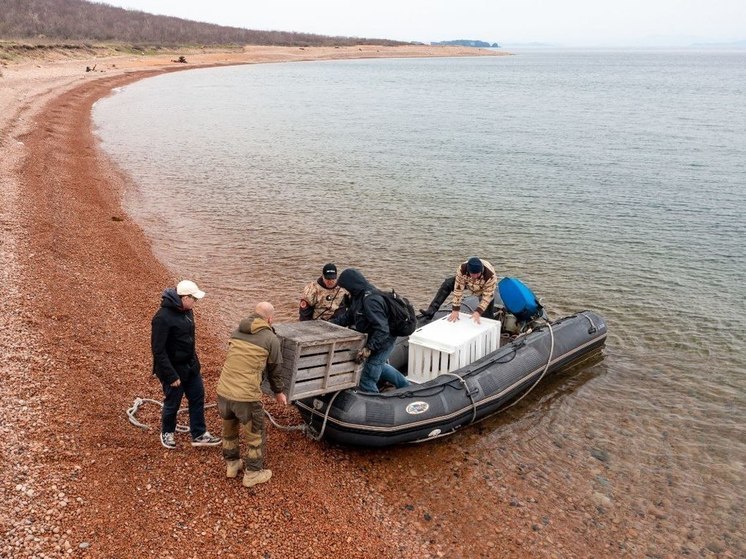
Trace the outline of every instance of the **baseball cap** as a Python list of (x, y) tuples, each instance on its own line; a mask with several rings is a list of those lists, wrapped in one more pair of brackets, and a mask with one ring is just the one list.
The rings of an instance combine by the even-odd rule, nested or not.
[(325, 279), (337, 279), (337, 269), (334, 263), (329, 263), (324, 266), (322, 270), (322, 274)]
[(478, 257), (475, 256), (468, 259), (467, 264), (467, 270), (470, 274), (481, 273), (483, 270), (483, 265), (481, 261)]
[(197, 285), (197, 284), (192, 281), (188, 280), (182, 280), (177, 284), (176, 289), (178, 295), (183, 296), (190, 295), (197, 299), (201, 299), (205, 296), (205, 292), (200, 290)]

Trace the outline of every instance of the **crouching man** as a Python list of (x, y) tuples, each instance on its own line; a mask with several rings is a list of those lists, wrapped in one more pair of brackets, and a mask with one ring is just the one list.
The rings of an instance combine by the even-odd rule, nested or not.
[[(280, 372), (282, 359), (280, 342), (272, 327), (274, 308), (269, 302), (258, 303), (253, 315), (241, 321), (237, 330), (232, 334), (226, 359), (217, 386), (217, 402), (219, 414), (223, 420), (223, 456), (227, 464), (226, 476), (233, 479), (244, 468), (243, 485), (249, 487), (268, 481), (272, 474), (271, 470), (264, 469), (265, 441), (265, 421), (261, 388), (265, 368), (269, 382), (277, 402), (286, 405), (287, 401)], [(242, 460), (240, 456), (239, 429), (243, 430), (247, 446)]]

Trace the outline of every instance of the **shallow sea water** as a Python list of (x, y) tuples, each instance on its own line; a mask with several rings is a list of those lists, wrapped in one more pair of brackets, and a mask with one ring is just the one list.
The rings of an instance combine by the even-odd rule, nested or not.
[[(144, 226), (158, 255), (179, 275), (193, 277), (216, 301), (228, 329), (261, 299), (272, 300), (284, 319), (293, 320), (300, 291), (328, 261), (359, 268), (380, 288), (393, 287), (423, 307), (459, 262), (475, 254), (492, 261), (499, 275), (520, 277), (540, 296), (551, 317), (589, 308), (606, 317), (610, 334), (602, 360), (545, 382), (513, 410), (453, 437), (437, 443), (441, 456), (466, 448), (482, 468), (496, 457), (517, 464), (533, 463), (550, 490), (600, 499), (610, 516), (644, 534), (653, 547), (680, 553), (693, 540), (704, 555), (722, 548), (737, 556), (744, 554), (746, 361), (746, 200), (746, 51), (535, 51), (497, 58), (346, 61), (243, 66), (174, 73), (133, 84), (96, 104), (93, 117), (104, 148), (139, 185), (125, 198), (126, 210)], [(415, 469), (425, 451), (419, 446), (391, 451)]]

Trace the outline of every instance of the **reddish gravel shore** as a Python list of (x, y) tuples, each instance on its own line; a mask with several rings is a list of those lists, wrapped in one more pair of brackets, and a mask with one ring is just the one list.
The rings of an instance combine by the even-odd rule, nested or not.
[[(736, 557), (699, 528), (700, 519), (678, 525), (673, 503), (665, 496), (654, 501), (624, 497), (631, 481), (607, 465), (605, 456), (588, 454), (590, 432), (530, 433), (548, 439), (559, 451), (543, 456), (519, 442), (527, 435), (517, 418), (533, 405), (529, 400), (488, 423), (466, 429), (448, 441), (377, 451), (340, 449), (310, 441), (299, 433), (269, 429), (268, 464), (275, 474), (269, 483), (247, 491), (238, 479), (226, 480), (219, 449), (192, 449), (183, 435), (175, 452), (163, 449), (157, 439), (158, 407), (145, 406), (138, 417), (157, 430), (143, 431), (127, 423), (124, 412), (136, 396), (160, 399), (160, 387), (150, 374), (149, 325), (162, 289), (190, 271), (166, 269), (153, 255), (147, 237), (120, 207), (120, 194), (128, 187), (127, 178), (98, 151), (91, 129), (90, 106), (114, 88), (151, 75), (205, 65), (332, 58), (476, 55), (494, 52), (426, 47), (285, 48), (249, 47), (240, 52), (186, 53), (189, 64), (172, 63), (169, 56), (30, 62), (0, 68), (0, 281), (4, 306), (0, 316), (0, 501), (0, 558), (113, 558), (327, 558), (451, 558), (722, 557)], [(198, 346), (205, 373), (208, 402), (214, 402), (214, 387), (228, 338), (218, 317), (216, 300), (208, 295), (198, 306)], [(296, 410), (267, 403), (268, 408), (285, 425), (299, 422)], [(206, 413), (210, 430), (220, 432), (220, 421), (212, 408)], [(499, 430), (488, 451), (478, 445)], [(618, 487), (616, 494), (603, 492), (605, 485)]]
[[(127, 179), (97, 151), (90, 120), (91, 105), (113, 88), (161, 72), (185, 68), (163, 59), (115, 59), (90, 62), (107, 71), (83, 72), (88, 61), (30, 64), (4, 68), (0, 78), (1, 204), (3, 311), (0, 315), (0, 342), (3, 397), (0, 406), (0, 498), (0, 557), (320, 557), (416, 557), (453, 556), (425, 537), (415, 524), (405, 523), (407, 511), (391, 505), (356, 466), (354, 455), (311, 442), (300, 434), (270, 429), (267, 464), (275, 473), (270, 483), (248, 491), (236, 480), (226, 480), (219, 449), (192, 449), (183, 436), (176, 451), (163, 450), (154, 431), (140, 431), (125, 420), (124, 412), (136, 396), (160, 399), (158, 383), (150, 376), (149, 325), (161, 290), (179, 278), (156, 260), (140, 228), (123, 212), (118, 202)], [(214, 401), (215, 374), (222, 362), (227, 336), (218, 325), (208, 296), (198, 307), (198, 346), (206, 374), (207, 401)], [(257, 49), (238, 59), (220, 54), (198, 57), (198, 62), (206, 64), (298, 59), (298, 49)], [(364, 51), (323, 49), (309, 53), (304, 58), (353, 57)], [(294, 410), (267, 405), (285, 423), (298, 422)], [(428, 49), (408, 54), (391, 50), (362, 53), (370, 56), (433, 55)], [(143, 409), (142, 420), (158, 428), (157, 408)], [(208, 413), (208, 428), (219, 434), (221, 425), (215, 412)]]

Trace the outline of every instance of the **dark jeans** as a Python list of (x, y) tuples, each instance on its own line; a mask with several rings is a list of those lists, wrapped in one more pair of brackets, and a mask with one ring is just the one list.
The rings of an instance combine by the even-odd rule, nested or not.
[(380, 379), (391, 383), (397, 388), (401, 388), (409, 385), (409, 381), (396, 369), (386, 362), (394, 347), (396, 338), (390, 335), (390, 338), (384, 347), (373, 353), (367, 359), (362, 372), (359, 386), (362, 391), (375, 393), (379, 392), (377, 384)]
[(188, 403), (189, 425), (192, 439), (195, 439), (207, 432), (204, 413), (204, 405), (205, 395), (203, 381), (200, 373), (190, 375), (186, 381), (182, 379), (181, 385), (174, 387), (162, 382), (164, 395), (162, 415), (162, 433), (175, 432), (177, 423), (177, 413), (181, 405), (182, 397), (186, 396)]

